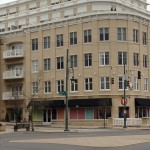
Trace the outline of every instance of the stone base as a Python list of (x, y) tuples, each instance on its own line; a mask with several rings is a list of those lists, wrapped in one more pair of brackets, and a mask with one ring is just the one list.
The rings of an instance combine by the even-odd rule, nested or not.
[(6, 131), (6, 124), (2, 123), (0, 123), (0, 131)]

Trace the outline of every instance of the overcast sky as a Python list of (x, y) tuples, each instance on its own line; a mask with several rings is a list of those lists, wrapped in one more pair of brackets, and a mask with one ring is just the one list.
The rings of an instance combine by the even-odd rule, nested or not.
[[(17, 0), (0, 0), (0, 4), (2, 4), (15, 1)], [(146, 0), (149, 2), (150, 4), (150, 0)], [(150, 6), (148, 8), (150, 11)]]

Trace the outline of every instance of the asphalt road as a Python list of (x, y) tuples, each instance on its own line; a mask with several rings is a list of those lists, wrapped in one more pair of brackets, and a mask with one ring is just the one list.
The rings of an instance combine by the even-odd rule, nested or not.
[[(92, 130), (92, 132), (89, 128), (89, 130), (82, 130), (77, 133), (76, 132), (62, 133), (51, 133), (33, 132), (35, 133), (27, 132), (22, 132), (12, 133), (0, 134), (0, 150), (132, 150), (150, 150), (150, 130), (123, 130), (111, 129), (101, 130), (103, 129), (97, 130)], [(128, 142), (126, 141), (127, 139), (129, 143), (127, 146), (123, 144)], [(95, 141), (95, 146), (90, 144), (94, 143)], [(138, 141), (142, 141), (140, 143), (136, 142)], [(103, 148), (103, 144), (105, 145)], [(120, 144), (120, 146), (116, 145)], [(105, 140), (106, 138), (107, 142)], [(84, 144), (82, 142), (83, 140)]]

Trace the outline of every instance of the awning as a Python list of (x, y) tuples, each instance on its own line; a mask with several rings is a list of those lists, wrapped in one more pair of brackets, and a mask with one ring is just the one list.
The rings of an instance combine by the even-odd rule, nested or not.
[(135, 106), (150, 106), (150, 99), (145, 99), (139, 98), (135, 98)]
[(101, 106), (105, 106), (103, 107), (108, 106), (112, 106), (112, 103), (111, 98), (101, 98), (97, 99), (85, 99), (71, 100), (68, 101), (68, 106), (71, 107), (88, 107)]
[(50, 101), (47, 100), (43, 101), (45, 100), (41, 101), (43, 100), (39, 101), (30, 101), (28, 105), (28, 108), (31, 106), (36, 109), (37, 107), (37, 109), (42, 108), (60, 108), (64, 107), (64, 100), (48, 100)]

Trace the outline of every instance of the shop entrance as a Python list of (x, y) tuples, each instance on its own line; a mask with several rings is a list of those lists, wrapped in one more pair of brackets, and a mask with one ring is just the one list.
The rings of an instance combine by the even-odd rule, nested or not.
[[(124, 118), (124, 107), (119, 107), (119, 115), (118, 113), (119, 118)], [(126, 117), (129, 118), (129, 107), (126, 107)]]

